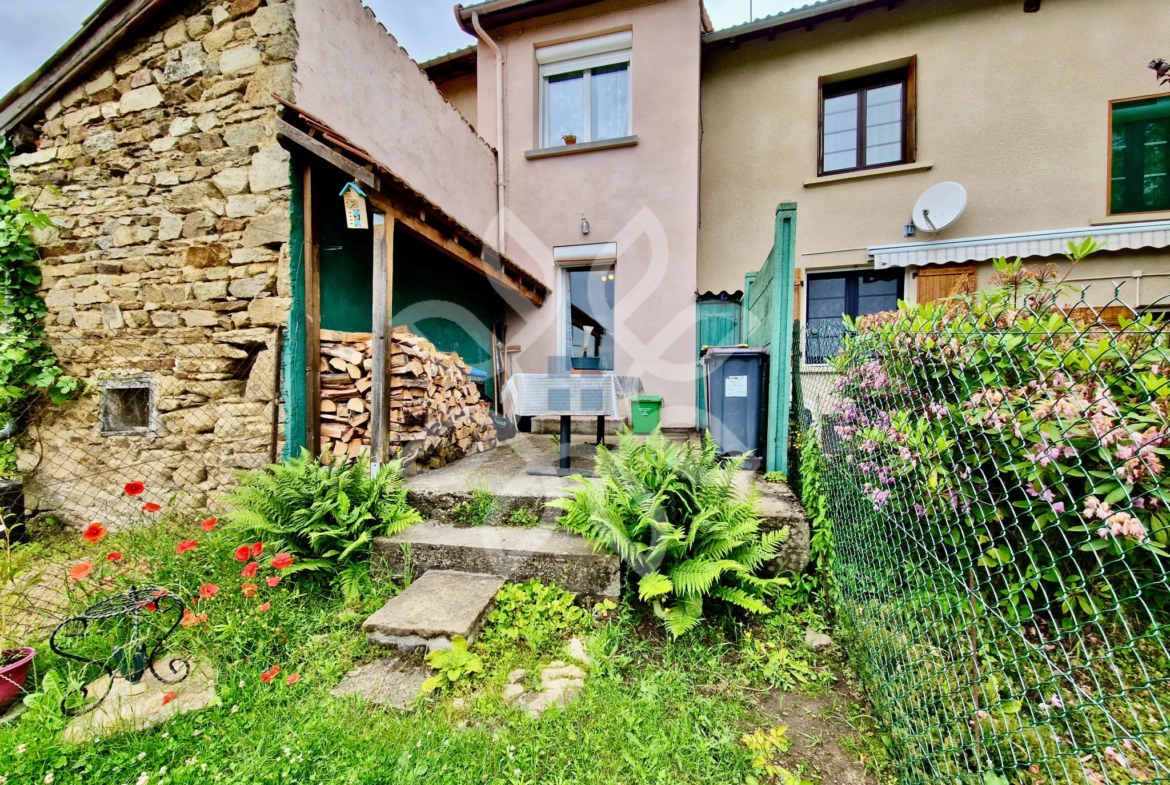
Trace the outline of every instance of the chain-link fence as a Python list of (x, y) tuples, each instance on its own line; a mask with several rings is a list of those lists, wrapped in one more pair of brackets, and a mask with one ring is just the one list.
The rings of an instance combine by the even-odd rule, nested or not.
[(1057, 308), (1054, 293), (1005, 291), (864, 317), (846, 335), (802, 335), (796, 423), (806, 434), (805, 492), (821, 490), (832, 534), (832, 594), (843, 635), (901, 762), (901, 783), (1170, 783), (1170, 525), (1170, 335), (1157, 316), (1135, 314), (1119, 300), (1094, 309), (1084, 301)]
[[(64, 403), (51, 403), (46, 396), (24, 399), (11, 411), (3, 411), (3, 429), (0, 433), (0, 504), (10, 522), (49, 516), (78, 527), (99, 520), (112, 528), (137, 519), (145, 505), (156, 504), (201, 510), (215, 506), (216, 498), (235, 484), (239, 471), (258, 468), (281, 457), (285, 440), (281, 385), (282, 333), (278, 327), (212, 331), (182, 329), (150, 335), (82, 341), (50, 330), (50, 343), (64, 372), (82, 382), (78, 394)], [(125, 485), (142, 482), (146, 490), (137, 496), (125, 493)]]

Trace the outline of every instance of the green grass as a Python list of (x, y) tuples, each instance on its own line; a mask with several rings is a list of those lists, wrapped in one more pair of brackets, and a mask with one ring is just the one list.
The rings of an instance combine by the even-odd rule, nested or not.
[[(555, 658), (564, 659), (564, 637), (535, 637), (538, 643), (475, 647), (485, 660), (486, 675), (473, 685), (419, 701), (408, 713), (374, 709), (357, 698), (336, 699), (327, 694), (354, 665), (386, 654), (369, 646), (360, 631), (361, 619), (400, 589), (392, 576), (369, 576), (359, 602), (348, 605), (306, 573), (269, 589), (262, 579), (273, 571), (262, 564), (256, 597), (240, 594), (242, 564), (232, 557), (237, 544), (219, 530), (206, 533), (187, 521), (167, 520), (146, 525), (93, 546), (73, 537), (54, 541), (63, 557), (124, 551), (123, 567), (155, 566), (151, 581), (189, 599), (202, 583), (217, 583), (221, 592), (195, 609), (208, 614), (207, 623), (177, 630), (170, 649), (216, 663), (218, 706), (176, 718), (155, 730), (131, 733), (83, 746), (61, 746), (56, 739), (65, 721), (57, 707), (60, 695), (44, 695), (20, 721), (0, 727), (0, 774), (10, 783), (41, 783), (51, 772), (53, 784), (134, 784), (144, 772), (152, 783), (561, 783), (740, 783), (751, 768), (740, 737), (757, 726), (752, 697), (766, 686), (756, 668), (740, 656), (744, 640), (737, 625), (725, 617), (675, 643), (666, 639), (655, 622), (629, 604), (586, 614), (574, 631), (583, 632), (595, 662), (581, 697), (561, 712), (551, 711), (537, 722), (499, 700), (508, 673), (519, 666), (531, 671)], [(69, 670), (41, 644), (34, 677), (38, 685), (49, 671), (65, 676)], [(187, 538), (200, 541), (197, 549), (177, 556), (174, 544)], [(271, 685), (260, 681), (260, 674), (276, 663), (283, 669)], [(302, 679), (291, 687), (283, 679), (294, 672)], [(780, 633), (761, 626), (757, 635), (774, 636)], [(257, 611), (263, 601), (272, 603), (267, 614)]]

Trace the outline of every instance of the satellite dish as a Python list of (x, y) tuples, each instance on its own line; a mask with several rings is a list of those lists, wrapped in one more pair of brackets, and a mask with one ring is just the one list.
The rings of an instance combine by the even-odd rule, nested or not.
[(960, 184), (953, 182), (944, 182), (931, 187), (918, 199), (913, 212), (913, 223), (919, 230), (930, 233), (937, 233), (953, 224), (963, 213), (967, 203), (967, 195), (965, 190)]

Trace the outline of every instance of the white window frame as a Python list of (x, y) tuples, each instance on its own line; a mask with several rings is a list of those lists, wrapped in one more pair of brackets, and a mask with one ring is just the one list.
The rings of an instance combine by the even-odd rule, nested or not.
[(549, 104), (549, 77), (577, 71), (583, 71), (583, 120), (582, 137), (578, 139), (579, 144), (592, 142), (591, 69), (604, 66), (626, 63), (628, 84), (627, 95), (627, 124), (625, 136), (632, 136), (633, 120), (633, 67), (632, 48), (541, 65), (540, 70), (540, 116), (542, 148), (563, 146), (563, 141), (550, 139), (550, 134), (548, 110)]
[[(557, 273), (557, 289), (559, 294), (557, 300), (557, 356), (572, 356), (572, 335), (569, 327), (570, 295), (569, 275), (571, 271), (610, 265), (617, 267), (617, 243), (600, 243), (577, 246), (565, 246), (554, 248), (554, 261)], [(615, 322), (614, 339), (616, 349), (617, 333), (617, 326)]]

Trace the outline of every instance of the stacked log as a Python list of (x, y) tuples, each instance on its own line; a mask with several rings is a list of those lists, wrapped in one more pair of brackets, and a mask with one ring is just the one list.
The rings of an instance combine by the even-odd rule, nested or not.
[(322, 453), (329, 453), (334, 460), (345, 459), (351, 462), (364, 452), (369, 453), (373, 356), (370, 333), (352, 333), (328, 330), (321, 330), (319, 378), (321, 394), (320, 411), (320, 446)]
[[(401, 328), (394, 328), (388, 361), (389, 417), (388, 439), (393, 457), (402, 461), (407, 471), (439, 468), (463, 457), (495, 447), (496, 435), (488, 402), (482, 400), (470, 374), (471, 368), (455, 353), (439, 352), (432, 343)], [(370, 447), (369, 420), (373, 384), (371, 334), (321, 330), (321, 446), (337, 458), (352, 460)]]

